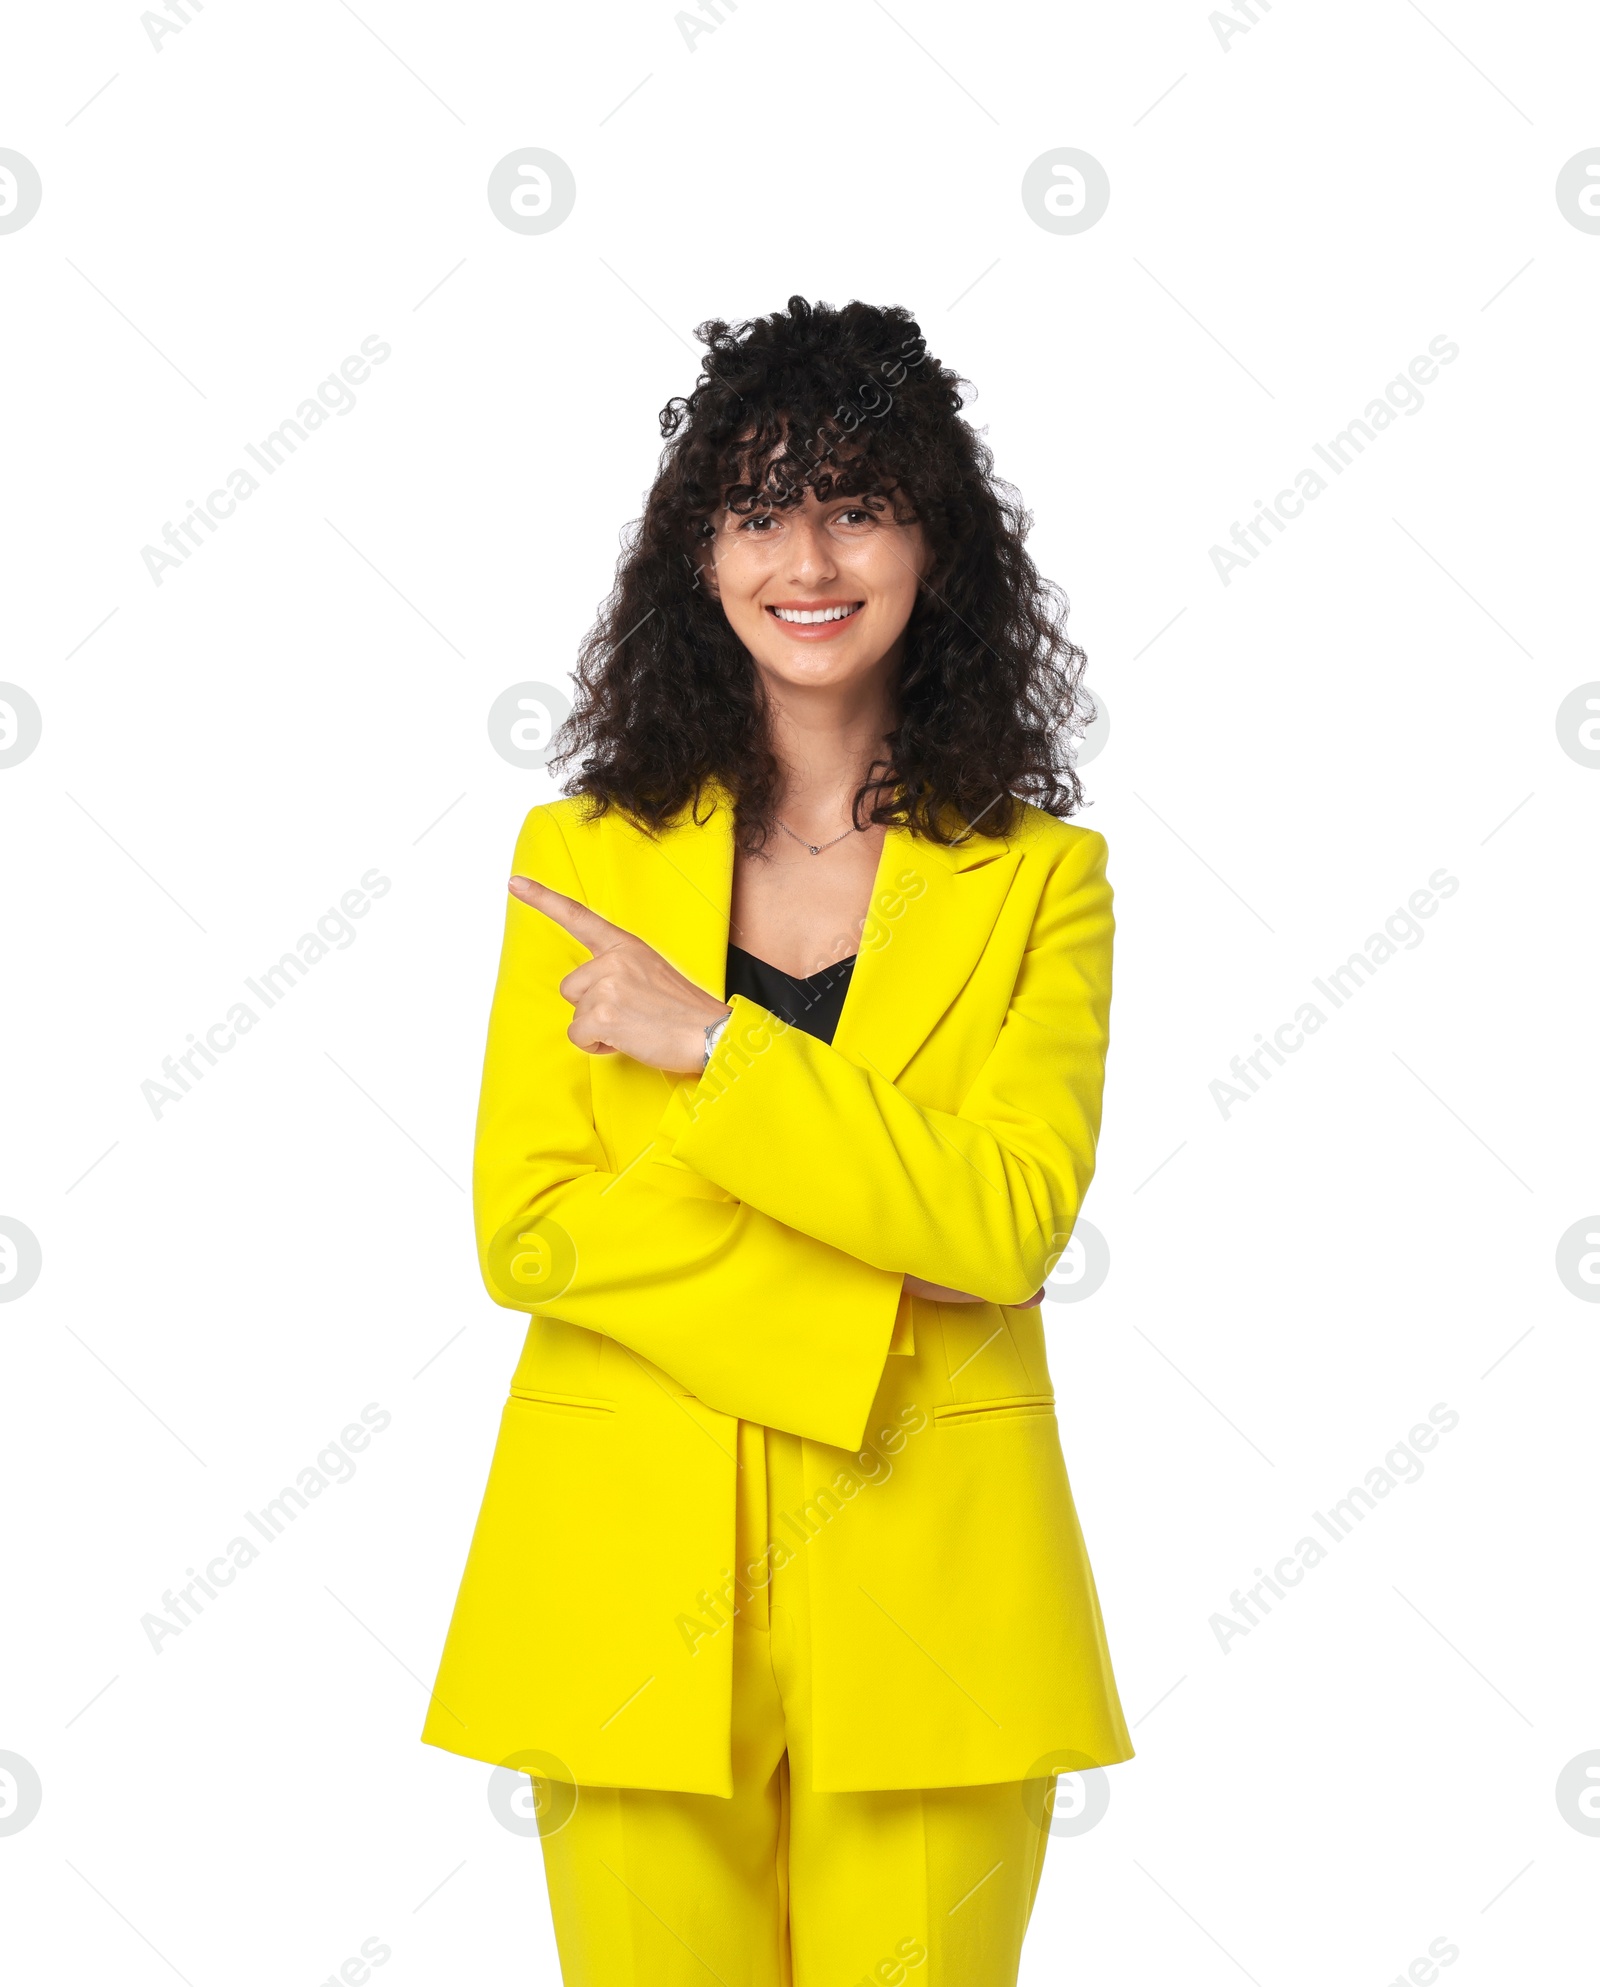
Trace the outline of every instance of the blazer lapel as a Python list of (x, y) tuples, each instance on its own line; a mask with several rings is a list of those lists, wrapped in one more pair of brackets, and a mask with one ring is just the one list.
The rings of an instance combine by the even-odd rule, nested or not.
[(697, 825), (686, 815), (655, 838), (633, 825), (620, 811), (613, 816), (619, 834), (627, 839), (626, 853), (616, 866), (621, 896), (614, 910), (598, 903), (594, 907), (649, 944), (699, 986), (721, 998), (731, 904), (734, 845), (732, 808), (719, 788), (702, 801), (702, 817)]
[[(893, 825), (886, 835), (871, 906), (834, 1043), (842, 1055), (893, 1082), (962, 990), (982, 954), (1021, 859), (1014, 845), (976, 833), (955, 847), (934, 844)], [(718, 786), (702, 804), (712, 811), (697, 824), (685, 818), (654, 839), (616, 815), (617, 831), (628, 839), (627, 855), (617, 865), (618, 901), (594, 906), (650, 944), (696, 984), (721, 997), (729, 932), (734, 853), (733, 804)]]
[(976, 835), (952, 848), (914, 838), (900, 827), (889, 828), (871, 910), (833, 1044), (842, 1054), (891, 1081), (897, 1078), (957, 996), (977, 964), (1014, 877), (1021, 853), (1001, 840)]

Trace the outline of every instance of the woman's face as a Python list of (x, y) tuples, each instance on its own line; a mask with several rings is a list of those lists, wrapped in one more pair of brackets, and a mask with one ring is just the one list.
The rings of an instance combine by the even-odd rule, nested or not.
[(899, 664), (902, 638), (930, 559), (920, 523), (896, 524), (890, 503), (872, 511), (860, 497), (832, 496), (823, 501), (807, 486), (802, 502), (788, 509), (739, 514), (725, 509), (717, 515), (702, 570), (732, 629), (764, 673), (795, 688), (830, 688), (893, 675)]

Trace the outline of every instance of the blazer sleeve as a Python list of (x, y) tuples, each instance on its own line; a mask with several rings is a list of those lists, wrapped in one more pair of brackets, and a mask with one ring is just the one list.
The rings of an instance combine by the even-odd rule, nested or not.
[[(557, 985), (588, 953), (544, 915), (510, 898), (490, 1019), (474, 1151), (474, 1216), (480, 1268), (491, 1298), (508, 1308), (557, 1318), (613, 1338), (662, 1370), (715, 1410), (847, 1448), (859, 1447), (902, 1300), (902, 1271), (871, 1262), (742, 1201), (675, 1159), (659, 1135), (636, 1152), (609, 1154), (596, 1129), (590, 1094), (596, 1061), (567, 1039), (572, 1010)], [(535, 808), (519, 836), (513, 865), (583, 899), (584, 892), (558, 826)], [(663, 1114), (695, 1084), (660, 1074)]]
[(898, 1084), (740, 997), (712, 1060), (675, 1122), (672, 1152), (740, 1202), (863, 1261), (961, 1289), (1001, 1305), (1021, 1304), (1047, 1278), (1067, 1243), (1094, 1170), (1107, 1050), (1114, 923), (1104, 837), (1081, 830), (1047, 877), (1006, 1016), (994, 1047), (956, 1112), (918, 1105)]

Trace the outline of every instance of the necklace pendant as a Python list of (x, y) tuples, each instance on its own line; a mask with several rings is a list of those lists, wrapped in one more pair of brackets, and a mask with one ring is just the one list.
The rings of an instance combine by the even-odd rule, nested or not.
[(807, 850), (811, 856), (817, 857), (826, 850), (845, 840), (852, 831), (848, 829), (825, 844), (813, 844), (803, 838), (779, 817), (775, 817), (780, 829)]

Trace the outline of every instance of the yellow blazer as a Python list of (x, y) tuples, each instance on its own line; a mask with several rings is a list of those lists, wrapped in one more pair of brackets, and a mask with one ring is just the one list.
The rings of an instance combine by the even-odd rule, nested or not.
[[(810, 1495), (802, 1512), (772, 1515), (775, 1552), (804, 1553), (813, 1617), (815, 1788), (835, 1792), (1022, 1780), (1051, 1752), (1105, 1765), (1133, 1754), (1061, 1452), (1040, 1309), (1021, 1309), (1064, 1250), (1093, 1170), (1108, 1036), (1113, 920), (1103, 837), (1032, 808), (1009, 841), (976, 834), (954, 849), (889, 830), (844, 1010), (830, 1047), (739, 996), (709, 1069), (697, 1079), (575, 1049), (558, 983), (588, 953), (544, 915), (510, 899), (488, 1038), (475, 1150), (474, 1203), (481, 1272), (495, 1302), (531, 1314), (422, 1736), (427, 1743), (495, 1764), (528, 1750), (554, 1756), (578, 1783), (730, 1795), (731, 1614), (764, 1565), (734, 1566), (737, 1418), (800, 1435)], [(709, 821), (677, 823), (655, 841), (615, 812), (591, 821), (572, 799), (534, 808), (519, 835), (513, 864), (643, 938), (704, 989), (723, 995), (734, 847), (732, 806), (719, 792)], [(985, 1302), (950, 1306), (902, 1297), (905, 1273), (981, 1295)]]

